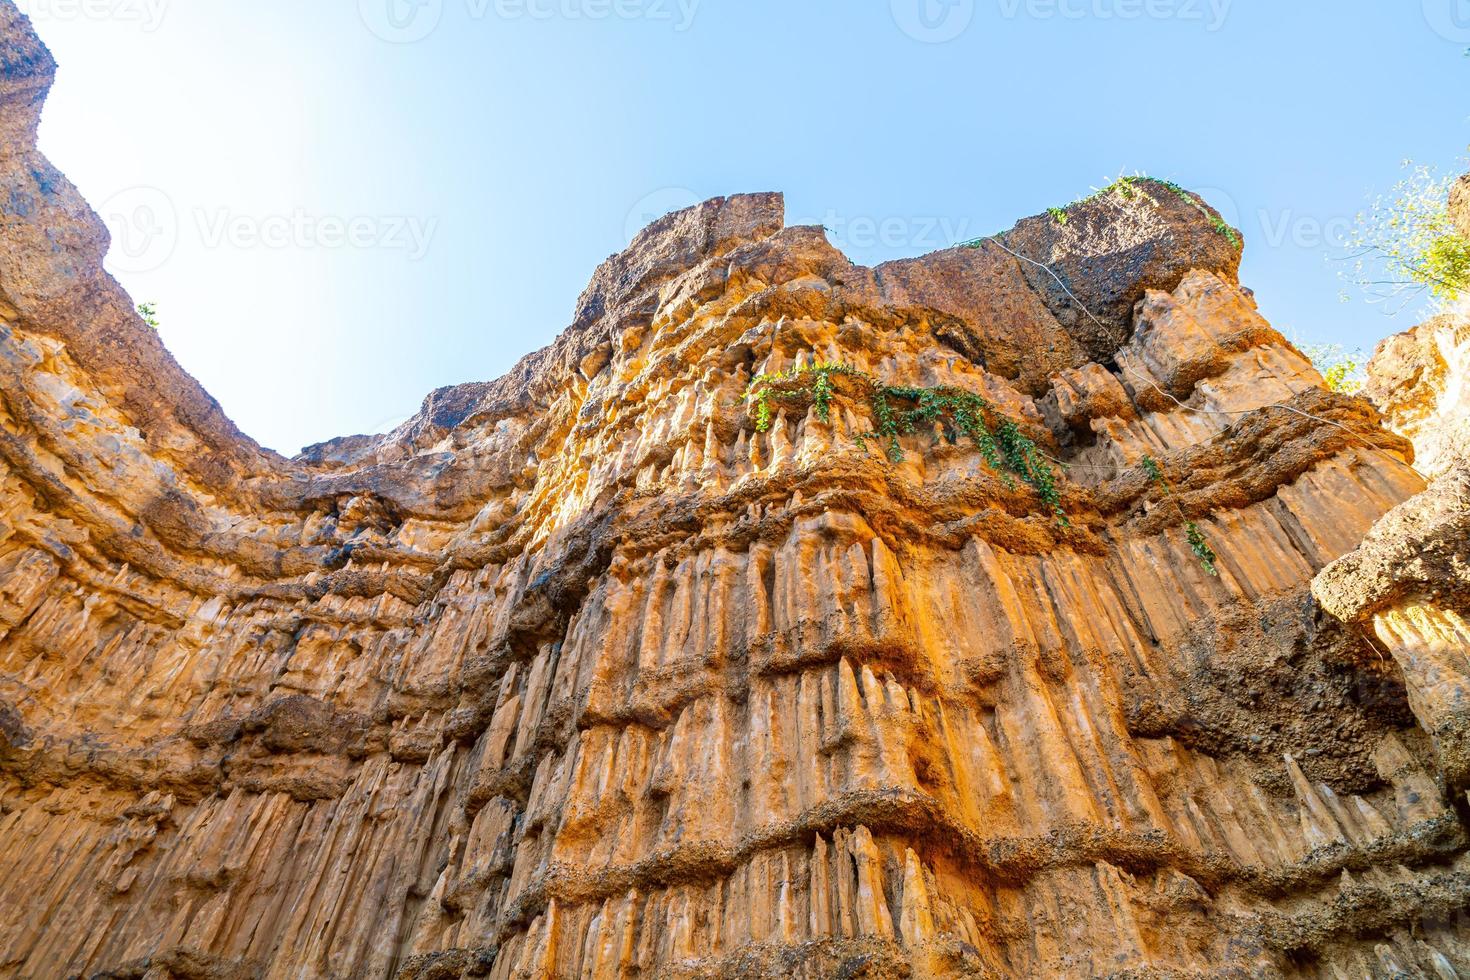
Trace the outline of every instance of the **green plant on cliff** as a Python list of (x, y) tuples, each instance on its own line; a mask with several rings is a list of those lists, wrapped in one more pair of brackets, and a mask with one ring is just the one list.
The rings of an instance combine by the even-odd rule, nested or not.
[(137, 305), (137, 312), (146, 324), (157, 331), (161, 326), (157, 311), (157, 304), (153, 302), (142, 302)]
[(1131, 199), (1134, 189), (1139, 185), (1146, 182), (1159, 186), (1192, 207), (1207, 219), (1216, 232), (1227, 238), (1234, 247), (1241, 248), (1243, 243), (1238, 233), (1221, 217), (1213, 211), (1197, 196), (1175, 182), (1140, 174), (1136, 175), (1120, 177), (1115, 183), (1100, 193), (1105, 194), (1120, 190), (1126, 199)]
[[(1070, 208), (1117, 193), (1126, 201), (1132, 201), (1146, 183), (1154, 185), (1174, 195), (1204, 216), (1214, 229), (1238, 249), (1244, 247), (1238, 232), (1207, 206), (1199, 198), (1177, 183), (1137, 173), (1121, 176), (1102, 188), (1064, 208), (1049, 207), (1047, 213), (1062, 226), (1069, 222)], [(988, 236), (961, 243), (963, 247), (978, 248), (986, 241), (999, 236)]]
[(1209, 575), (1218, 577), (1218, 556), (1214, 551), (1196, 522), (1188, 519), (1171, 485), (1158, 462), (1150, 456), (1144, 456), (1142, 463), (1143, 467), (1148, 476), (1160, 489), (1165, 499), (1173, 502), (1184, 520), (1183, 525), (1186, 531), (1186, 537), (1193, 553)]
[(820, 421), (829, 422), (833, 397), (838, 394), (839, 379), (844, 379), (854, 395), (866, 398), (873, 429), (855, 436), (859, 447), (866, 450), (870, 442), (880, 442), (889, 461), (900, 462), (905, 458), (901, 437), (937, 428), (951, 444), (968, 436), (988, 465), (1013, 487), (1017, 477), (1029, 484), (1063, 527), (1068, 526), (1057, 478), (1040, 449), (1014, 420), (999, 413), (980, 395), (951, 386), (922, 387), (888, 386), (847, 364), (824, 362), (775, 374), (763, 374), (752, 380), (747, 390), (749, 411), (758, 432), (770, 431), (776, 406), (785, 405), (802, 408), (810, 403)]
[(1372, 303), (1394, 303), (1396, 312), (1427, 292), (1436, 299), (1453, 303), (1470, 288), (1470, 239), (1457, 229), (1448, 209), (1453, 178), (1440, 176), (1433, 168), (1406, 163), (1407, 174), (1388, 196), (1377, 198), (1369, 210), (1357, 216), (1356, 227), (1347, 240), (1345, 260), (1350, 263), (1343, 276), (1366, 293)]
[(1364, 354), (1357, 350), (1349, 351), (1340, 345), (1319, 344), (1303, 346), (1301, 349), (1322, 376), (1329, 390), (1342, 394), (1356, 394), (1362, 390), (1366, 375)]

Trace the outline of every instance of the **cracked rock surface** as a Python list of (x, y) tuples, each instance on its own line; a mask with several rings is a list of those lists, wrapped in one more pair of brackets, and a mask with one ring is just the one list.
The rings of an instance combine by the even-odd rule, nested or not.
[[(1359, 548), (1327, 567), (1313, 585), (1323, 608), (1370, 635), (1393, 654), (1403, 672), (1414, 713), (1432, 739), (1444, 781), (1456, 790), (1470, 789), (1470, 305), (1462, 303), (1423, 324), (1381, 343), (1370, 364), (1366, 395), (1382, 409), (1387, 425), (1414, 442), (1418, 468), (1433, 480), (1427, 489), (1389, 512), (1370, 531)], [(1458, 222), (1470, 219), (1470, 201), (1461, 190), (1452, 199)], [(1457, 187), (1470, 186), (1469, 175)]]
[[(596, 271), (565, 333), (500, 379), (438, 391), (396, 432), (331, 440), (288, 461), (251, 443), (173, 360), (102, 267), (104, 226), (33, 144), (54, 63), (10, 0), (0, 0), (0, 952), (0, 975), (30, 978), (1050, 977), (1450, 977), (1470, 973), (1465, 773), (1453, 678), (1464, 676), (1463, 511), (1394, 518), (1456, 490), (1413, 469), (1417, 431), (1392, 432), (1393, 406), (1331, 393), (1238, 284), (1239, 248), (1198, 200), (1148, 181), (1016, 226), (994, 242), (864, 269), (830, 246), (820, 228), (786, 227), (779, 194), (722, 197), (658, 220)], [(1059, 463), (1064, 525), (1029, 486), (991, 470), (975, 446), (923, 430), (904, 435), (901, 462), (858, 448), (875, 423), (863, 398), (783, 403), (761, 432), (743, 402), (752, 377), (838, 361), (894, 385), (975, 391)], [(1219, 556), (1213, 576), (1191, 551), (1191, 524)], [(1149, 478), (1143, 459), (1156, 460), (1173, 493)]]

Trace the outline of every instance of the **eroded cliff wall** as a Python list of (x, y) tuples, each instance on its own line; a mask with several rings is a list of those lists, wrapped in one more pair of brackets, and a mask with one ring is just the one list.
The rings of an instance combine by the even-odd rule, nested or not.
[[(1371, 632), (1402, 668), (1414, 713), (1431, 737), (1445, 783), (1457, 790), (1470, 788), (1470, 302), (1462, 300), (1427, 322), (1381, 343), (1370, 364), (1366, 395), (1383, 411), (1387, 426), (1414, 441), (1419, 469), (1433, 480), (1427, 490), (1396, 507), (1373, 528), (1360, 547), (1322, 571), (1313, 588), (1323, 607), (1344, 621)], [(1470, 229), (1470, 175), (1466, 175), (1451, 196), (1451, 214), (1459, 227)]]
[[(1415, 662), (1360, 617), (1330, 618), (1311, 595), (1312, 579), (1426, 484), (1370, 402), (1332, 394), (1237, 284), (1239, 247), (1195, 197), (1139, 181), (1072, 208), (1068, 222), (1030, 218), (996, 241), (869, 269), (853, 265), (815, 228), (786, 228), (779, 195), (722, 198), (659, 220), (597, 271), (565, 334), (498, 381), (437, 392), (394, 434), (336, 440), (287, 462), (253, 446), (171, 359), (100, 266), (106, 234), (72, 187), (34, 149), (35, 123), (54, 65), (9, 0), (0, 0), (0, 205), (0, 972), (18, 977), (1073, 976), (1454, 976), (1470, 969), (1463, 783), (1444, 769), (1433, 716), (1408, 695)], [(751, 378), (817, 362), (843, 362), (892, 384), (977, 391), (1063, 465), (1064, 526), (1028, 486), (991, 469), (973, 444), (912, 432), (897, 462), (855, 444), (874, 425), (860, 399), (782, 406), (763, 433), (744, 403)], [(1189, 521), (1218, 554), (1216, 577), (1191, 552)], [(1146, 455), (1169, 477), (1172, 498), (1145, 471)]]

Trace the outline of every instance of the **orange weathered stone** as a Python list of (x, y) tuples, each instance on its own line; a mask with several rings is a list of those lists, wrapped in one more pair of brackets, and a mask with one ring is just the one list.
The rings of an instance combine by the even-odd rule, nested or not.
[[(1448, 618), (1420, 597), (1373, 610), (1322, 615), (1310, 583), (1426, 483), (1369, 401), (1332, 394), (1236, 282), (1240, 251), (1196, 201), (1148, 181), (1076, 206), (1065, 227), (1042, 215), (991, 243), (867, 269), (853, 264), (813, 228), (786, 228), (779, 195), (723, 197), (658, 220), (597, 271), (567, 332), (499, 380), (438, 391), (394, 433), (338, 439), (285, 461), (243, 437), (164, 349), (101, 266), (106, 233), (76, 191), (34, 148), (34, 123), (54, 66), (10, 0), (0, 0), (0, 200), (12, 201), (0, 231), (0, 973), (21, 977), (346, 977), (1451, 976), (1468, 970), (1466, 836), (1438, 728), (1443, 690), (1423, 680), (1454, 653)], [(914, 431), (894, 464), (855, 446), (873, 424), (866, 402), (839, 391), (825, 421), (811, 405), (785, 404), (760, 432), (741, 402), (752, 377), (821, 361), (843, 361), (892, 385), (950, 385), (981, 394), (1063, 465), (1064, 527), (1030, 489), (988, 469), (975, 447)], [(1196, 522), (1219, 557), (1217, 578), (1191, 553), (1185, 522)], [(1148, 455), (1170, 475), (1168, 496), (1143, 471)]]

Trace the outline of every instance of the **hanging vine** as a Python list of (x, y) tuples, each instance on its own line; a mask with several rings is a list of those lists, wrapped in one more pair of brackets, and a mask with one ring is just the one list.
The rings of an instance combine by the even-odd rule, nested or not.
[(746, 393), (757, 432), (769, 432), (776, 404), (803, 407), (810, 402), (822, 422), (830, 421), (831, 403), (840, 383), (845, 380), (854, 390), (853, 395), (866, 397), (874, 429), (856, 436), (859, 447), (867, 450), (870, 442), (880, 443), (888, 460), (901, 463), (905, 455), (901, 438), (938, 425), (951, 445), (968, 436), (989, 467), (1000, 474), (1008, 486), (1014, 487), (1017, 476), (1031, 487), (1063, 527), (1069, 526), (1056, 476), (1042, 452), (1013, 419), (1000, 414), (980, 395), (950, 386), (920, 387), (888, 386), (847, 364), (825, 362), (753, 379)]
[(1160, 465), (1150, 456), (1144, 456), (1142, 464), (1147, 474), (1161, 490), (1165, 499), (1173, 501), (1181, 516), (1186, 518), (1184, 524), (1187, 539), (1193, 553), (1199, 559), (1204, 570), (1212, 576), (1218, 577), (1218, 556), (1211, 547), (1203, 533), (1195, 522), (1188, 519)]

